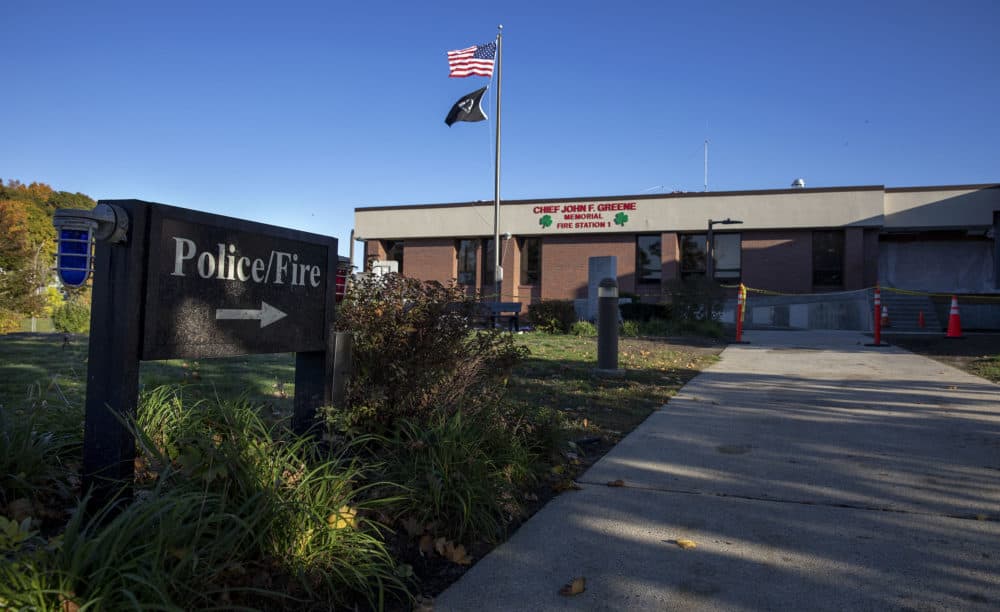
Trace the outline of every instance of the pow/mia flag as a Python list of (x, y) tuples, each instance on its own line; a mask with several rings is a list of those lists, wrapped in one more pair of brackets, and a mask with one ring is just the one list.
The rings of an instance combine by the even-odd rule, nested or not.
[(482, 98), (488, 87), (484, 87), (464, 96), (455, 103), (446, 117), (445, 122), (449, 127), (454, 123), (461, 121), (472, 122), (483, 121), (487, 118), (481, 106)]

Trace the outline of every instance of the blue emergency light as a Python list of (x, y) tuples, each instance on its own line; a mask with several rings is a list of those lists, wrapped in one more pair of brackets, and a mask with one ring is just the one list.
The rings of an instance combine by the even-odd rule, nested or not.
[(58, 209), (53, 218), (53, 223), (58, 233), (57, 272), (63, 284), (75, 287), (83, 285), (87, 280), (93, 268), (93, 246), (95, 239), (115, 243), (124, 242), (127, 236), (128, 224), (128, 217), (125, 211), (116, 205), (99, 204), (92, 210)]

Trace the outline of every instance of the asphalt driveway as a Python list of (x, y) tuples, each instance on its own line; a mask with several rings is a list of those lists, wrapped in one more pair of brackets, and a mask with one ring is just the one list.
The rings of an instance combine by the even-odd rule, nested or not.
[[(693, 380), (578, 480), (584, 490), (562, 494), (533, 517), (507, 542), (478, 563), (436, 601), (436, 610), (611, 610), (718, 609), (903, 610), (1000, 608), (1000, 386), (898, 348), (865, 348), (866, 337), (844, 332), (754, 332), (746, 334), (752, 344), (729, 346), (719, 362)], [(586, 592), (570, 597), (559, 596), (559, 587), (578, 575), (586, 579)], [(682, 549), (677, 540), (691, 540), (697, 547)], [(625, 487), (606, 486), (619, 479)]]

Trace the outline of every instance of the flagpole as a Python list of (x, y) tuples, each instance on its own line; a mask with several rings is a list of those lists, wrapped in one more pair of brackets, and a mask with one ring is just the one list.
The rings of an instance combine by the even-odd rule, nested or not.
[(495, 184), (494, 207), (494, 267), (495, 301), (501, 301), (502, 283), (502, 270), (500, 266), (499, 227), (500, 195), (500, 157), (501, 135), (501, 105), (502, 35), (503, 26), (498, 24), (496, 59), (496, 135), (495, 160)]

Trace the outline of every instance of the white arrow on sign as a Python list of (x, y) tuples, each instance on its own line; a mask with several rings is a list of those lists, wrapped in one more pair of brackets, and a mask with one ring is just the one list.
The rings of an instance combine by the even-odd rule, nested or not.
[(265, 302), (262, 301), (262, 306), (260, 310), (250, 309), (216, 309), (216, 320), (260, 320), (260, 328), (267, 326), (287, 316), (287, 314)]

